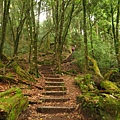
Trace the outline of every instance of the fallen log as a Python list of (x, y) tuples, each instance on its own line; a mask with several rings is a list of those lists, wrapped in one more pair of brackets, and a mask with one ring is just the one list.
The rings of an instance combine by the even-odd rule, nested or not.
[(4, 92), (1, 92), (0, 95), (0, 120), (17, 120), (22, 111), (26, 110), (26, 109), (28, 105), (28, 98), (23, 95), (22, 92), (19, 88), (12, 88)]

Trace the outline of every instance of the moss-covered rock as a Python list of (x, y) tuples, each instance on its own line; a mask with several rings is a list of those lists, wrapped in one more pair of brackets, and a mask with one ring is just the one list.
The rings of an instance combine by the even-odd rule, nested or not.
[(93, 119), (108, 120), (118, 120), (120, 113), (120, 100), (113, 96), (114, 95), (104, 94), (98, 95), (95, 93), (85, 93), (87, 94), (83, 94), (77, 97), (77, 101), (81, 103), (81, 111), (84, 111), (85, 113), (89, 113), (89, 116), (95, 118)]
[(12, 88), (4, 92), (0, 93), (0, 120), (17, 120), (21, 112), (25, 110), (27, 108), (28, 104), (28, 98), (23, 95), (21, 90), (18, 88)]
[[(81, 107), (81, 111), (85, 111), (83, 112), (88, 115), (91, 118), (99, 120), (119, 120), (120, 116), (120, 91), (118, 86), (114, 83), (110, 81), (101, 81), (100, 86), (101, 84), (102, 91), (97, 89), (96, 85), (95, 84), (89, 74), (88, 74), (83, 77), (78, 76), (75, 80), (76, 86), (77, 84), (80, 88), (83, 94), (77, 97), (77, 102), (80, 103)], [(109, 94), (106, 94), (107, 93)]]

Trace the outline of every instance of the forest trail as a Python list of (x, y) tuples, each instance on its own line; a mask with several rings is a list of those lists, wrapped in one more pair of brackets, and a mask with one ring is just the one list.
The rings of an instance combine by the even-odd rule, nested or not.
[(76, 97), (80, 95), (80, 90), (74, 83), (74, 76), (64, 74), (60, 75), (54, 73), (53, 66), (44, 65), (40, 65), (42, 66), (39, 66), (39, 71), (42, 76), (41, 78), (38, 78), (37, 86), (39, 85), (43, 87), (43, 90), (39, 90), (36, 88), (31, 88), (30, 90), (26, 89), (26, 91), (24, 88), (23, 92), (26, 94), (30, 94), (30, 96), (28, 98), (30, 103), (28, 109), (23, 113), (19, 119), (20, 120), (85, 120), (82, 114), (80, 114), (80, 112), (78, 108), (79, 106), (76, 101)]
[[(72, 120), (81, 120), (81, 116), (79, 114), (77, 110), (76, 97), (77, 97), (76, 95), (78, 92), (78, 90), (73, 91), (77, 93), (72, 93), (72, 90), (70, 92), (70, 89), (76, 89), (78, 88), (75, 88), (74, 84), (70, 82), (64, 78), (64, 77), (60, 75), (56, 75), (52, 69), (52, 66), (48, 65), (44, 65), (40, 67), (40, 71), (43, 78), (45, 82), (45, 85), (42, 94), (43, 95), (40, 99), (42, 102), (42, 104), (37, 106), (37, 112), (39, 112), (42, 120), (71, 120), (72, 117)], [(69, 82), (69, 85), (66, 84)], [(68, 87), (69, 86), (69, 89)]]

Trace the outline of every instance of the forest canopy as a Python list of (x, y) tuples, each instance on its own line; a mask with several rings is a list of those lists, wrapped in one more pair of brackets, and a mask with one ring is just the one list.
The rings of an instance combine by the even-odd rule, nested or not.
[[(87, 69), (89, 64), (87, 57), (88, 55), (92, 57), (97, 60), (99, 65), (101, 69), (108, 69), (115, 68), (120, 69), (120, 55), (119, 24), (120, 19), (119, 15), (120, 1), (118, 0), (96, 0), (98, 1), (90, 0), (86, 0), (82, 2), (82, 0), (75, 0), (59, 1), (51, 0), (53, 1), (43, 0), (23, 0), (19, 1), (15, 0), (0, 0), (0, 24), (1, 28), (0, 33), (0, 59), (2, 59), (2, 53), (10, 57), (17, 56), (25, 54), (29, 54), (28, 60), (31, 64), (30, 63), (30, 67), (31, 74), (35, 69), (36, 73), (35, 73), (38, 77), (36, 61), (37, 63), (37, 52), (46, 52), (50, 50), (53, 53), (55, 53), (55, 57), (54, 63), (55, 61), (59, 70), (61, 69), (62, 56), (63, 52), (67, 50), (67, 51), (71, 52), (71, 47), (76, 45), (76, 49), (75, 56), (77, 60), (79, 65), (83, 68)], [(44, 20), (41, 22), (42, 18)]]

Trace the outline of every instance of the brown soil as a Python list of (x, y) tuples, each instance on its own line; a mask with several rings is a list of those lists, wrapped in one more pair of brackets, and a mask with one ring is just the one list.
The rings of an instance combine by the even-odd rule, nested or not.
[[(75, 110), (73, 112), (69, 113), (51, 113), (53, 114), (46, 113), (48, 114), (42, 113), (37, 113), (36, 109), (38, 105), (42, 104), (40, 103), (36, 104), (30, 104), (27, 110), (20, 116), (19, 120), (85, 120), (84, 116), (81, 114), (80, 113), (78, 107), (79, 109), (79, 104), (77, 104), (77, 106)], [(62, 75), (61, 77), (64, 79), (65, 85), (67, 88), (67, 94), (66, 96), (71, 99), (70, 100), (69, 102), (68, 102), (63, 103), (69, 106), (73, 106), (76, 105), (76, 97), (81, 94), (79, 89), (78, 87), (74, 85), (74, 77), (69, 75)], [(38, 102), (40, 97), (42, 97), (42, 91), (39, 90), (35, 88), (33, 88), (29, 90), (23, 90), (23, 93), (31, 95), (31, 97), (29, 97), (30, 102), (31, 101)], [(37, 84), (39, 84), (43, 86), (44, 88), (44, 81), (43, 79), (39, 79)], [(52, 103), (49, 103), (49, 105), (52, 105)]]
[[(70, 106), (72, 106), (76, 105), (76, 109), (73, 111), (69, 113), (63, 112), (65, 113), (50, 113), (52, 114), (38, 113), (37, 111), (37, 107), (39, 104), (40, 106), (42, 101), (38, 100), (43, 96), (42, 94), (43, 90), (38, 89), (36, 86), (39, 86), (44, 88), (45, 84), (45, 82), (43, 78), (42, 77), (37, 79), (36, 78), (37, 82), (34, 86), (30, 86), (23, 84), (19, 83), (15, 84), (11, 83), (10, 85), (8, 81), (0, 81), (0, 92), (4, 91), (12, 87), (13, 86), (17, 86), (21, 88), (24, 94), (28, 96), (29, 101), (31, 101), (31, 105), (30, 103), (26, 111), (23, 111), (23, 112), (20, 116), (18, 120), (91, 120), (89, 119), (84, 117), (83, 114), (81, 114), (79, 109), (80, 105), (76, 103), (76, 97), (80, 95), (80, 90), (76, 85), (75, 87), (74, 80), (75, 76), (71, 75), (61, 74), (61, 78), (63, 78), (65, 83), (65, 85), (67, 89), (67, 93), (66, 97), (70, 98), (70, 101), (68, 102), (63, 103)], [(63, 71), (66, 71), (71, 69), (73, 70), (77, 70), (78, 72), (78, 68), (69, 61), (70, 62), (63, 63), (62, 66)], [(16, 78), (17, 79), (19, 79), (17, 75)], [(23, 65), (25, 69), (26, 66)], [(48, 103), (51, 104), (52, 106), (52, 103)], [(35, 104), (32, 104), (33, 103)]]

